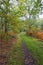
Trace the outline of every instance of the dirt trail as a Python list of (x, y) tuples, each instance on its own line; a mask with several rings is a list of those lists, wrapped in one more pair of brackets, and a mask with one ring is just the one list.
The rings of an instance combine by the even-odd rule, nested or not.
[(25, 65), (34, 65), (34, 60), (31, 55), (30, 51), (28, 50), (26, 45), (24, 41), (22, 41), (22, 47), (24, 54), (24, 59)]
[(8, 55), (10, 47), (12, 46), (12, 42), (15, 40), (13, 39), (8, 40), (7, 44), (6, 41), (0, 39), (0, 65), (6, 65), (8, 59)]

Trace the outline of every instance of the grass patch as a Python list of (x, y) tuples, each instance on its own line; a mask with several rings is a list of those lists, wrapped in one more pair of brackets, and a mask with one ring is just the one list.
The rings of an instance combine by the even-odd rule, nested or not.
[(19, 38), (18, 41), (15, 45), (14, 44), (9, 53), (8, 60), (7, 64), (5, 65), (25, 65), (24, 62), (23, 54), (22, 49), (21, 45), (22, 47), (21, 43), (21, 40)]
[(43, 65), (43, 50), (42, 52), (43, 48), (43, 42), (39, 41), (38, 40), (38, 39), (31, 37), (27, 36), (24, 34), (21, 35), (21, 36), (24, 41), (25, 41), (28, 48), (31, 52), (33, 57), (36, 59), (37, 59), (37, 61), (35, 65)]

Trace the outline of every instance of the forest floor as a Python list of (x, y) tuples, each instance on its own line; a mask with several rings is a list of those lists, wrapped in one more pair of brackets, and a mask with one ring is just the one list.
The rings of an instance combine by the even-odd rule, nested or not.
[(29, 51), (23, 39), (22, 43), (22, 47), (24, 54), (24, 61), (25, 65), (35, 65), (35, 63), (34, 59), (31, 55), (31, 51)]
[(8, 58), (8, 54), (12, 45), (14, 44), (12, 44), (15, 40), (16, 42), (16, 40), (12, 38), (13, 39), (9, 39), (6, 43), (6, 40), (4, 40), (0, 39), (0, 65), (6, 65)]
[[(9, 43), (5, 44), (5, 41), (0, 40), (0, 65), (43, 65), (43, 42), (38, 40), (38, 39), (31, 37), (26, 36), (23, 32), (22, 34), (18, 35), (18, 40), (14, 39), (15, 38), (8, 40), (8, 42)], [(4, 42), (4, 43), (3, 44), (3, 42)]]

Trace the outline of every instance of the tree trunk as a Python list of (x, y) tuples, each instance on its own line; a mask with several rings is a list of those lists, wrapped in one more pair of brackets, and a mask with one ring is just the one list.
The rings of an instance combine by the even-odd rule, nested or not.
[(6, 33), (8, 28), (7, 25), (7, 19), (5, 22), (5, 33)]

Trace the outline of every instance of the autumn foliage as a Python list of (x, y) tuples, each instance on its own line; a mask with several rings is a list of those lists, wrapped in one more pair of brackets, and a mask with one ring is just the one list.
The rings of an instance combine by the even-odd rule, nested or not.
[(43, 31), (28, 31), (27, 30), (26, 35), (35, 37), (39, 39), (43, 40)]

